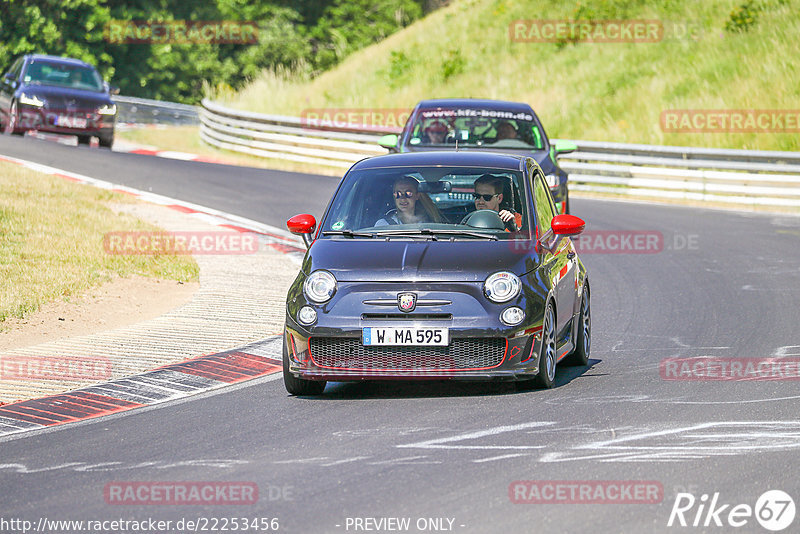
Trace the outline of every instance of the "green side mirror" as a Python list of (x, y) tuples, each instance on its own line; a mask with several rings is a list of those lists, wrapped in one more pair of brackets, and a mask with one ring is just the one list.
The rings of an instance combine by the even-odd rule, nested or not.
[(379, 145), (387, 149), (391, 149), (396, 148), (398, 143), (398, 139), (399, 139), (397, 134), (389, 134), (381, 137), (378, 142)]
[(578, 146), (572, 141), (558, 140), (554, 145), (556, 155), (574, 152), (574, 151), (578, 150)]

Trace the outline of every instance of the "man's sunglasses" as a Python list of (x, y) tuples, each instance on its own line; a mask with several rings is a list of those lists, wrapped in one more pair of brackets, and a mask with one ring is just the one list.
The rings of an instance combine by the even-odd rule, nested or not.
[(413, 197), (415, 193), (414, 191), (395, 191), (393, 196), (397, 199), (400, 199), (404, 197), (409, 199)]
[(476, 200), (480, 198), (484, 198), (482, 199), (487, 202), (491, 200), (494, 197), (498, 195), (496, 194), (484, 194), (472, 193), (473, 198)]

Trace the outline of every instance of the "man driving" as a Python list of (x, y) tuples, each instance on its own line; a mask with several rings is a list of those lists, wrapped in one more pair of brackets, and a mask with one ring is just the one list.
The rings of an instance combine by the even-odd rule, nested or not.
[(448, 129), (446, 125), (441, 121), (436, 121), (425, 127), (425, 133), (431, 145), (439, 145), (444, 144)]
[(518, 137), (518, 133), (516, 129), (510, 122), (506, 121), (501, 121), (496, 125), (496, 129), (497, 133), (496, 140), (498, 141), (506, 139), (515, 139)]
[(512, 231), (518, 230), (522, 224), (522, 215), (505, 209), (499, 209), (503, 199), (503, 178), (490, 174), (484, 174), (477, 179), (474, 183), (474, 191), (473, 196), (476, 210), (492, 210), (498, 213), (499, 217), (507, 226), (512, 227)]

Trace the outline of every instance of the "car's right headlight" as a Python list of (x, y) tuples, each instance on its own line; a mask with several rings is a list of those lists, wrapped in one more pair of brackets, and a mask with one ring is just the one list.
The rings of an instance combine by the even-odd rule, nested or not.
[(489, 300), (496, 303), (501, 303), (506, 302), (514, 298), (520, 293), (521, 287), (520, 279), (513, 273), (505, 271), (501, 271), (493, 274), (488, 277), (484, 284), (484, 293)]
[(104, 105), (97, 109), (97, 113), (101, 115), (115, 115), (117, 110), (116, 105), (112, 104), (113, 105)]
[(330, 272), (323, 270), (319, 270), (311, 273), (305, 281), (303, 287), (304, 294), (309, 301), (319, 304), (325, 303), (332, 298), (336, 291), (337, 287), (337, 283), (335, 277)]
[(545, 177), (547, 183), (550, 188), (554, 188), (558, 186), (559, 182), (558, 176), (555, 174), (546, 174)]
[(19, 103), (21, 104), (28, 105), (36, 107), (40, 107), (44, 106), (44, 101), (43, 101), (34, 95), (28, 97), (25, 93), (19, 95)]

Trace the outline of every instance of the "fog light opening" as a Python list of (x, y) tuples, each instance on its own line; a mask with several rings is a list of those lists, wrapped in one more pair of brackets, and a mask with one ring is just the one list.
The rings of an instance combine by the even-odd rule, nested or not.
[(317, 319), (317, 312), (313, 307), (309, 306), (303, 306), (298, 313), (297, 318), (300, 323), (304, 325), (309, 325), (314, 323)]
[(500, 320), (505, 324), (509, 326), (514, 326), (518, 325), (523, 322), (525, 318), (525, 314), (523, 310), (518, 307), (514, 306), (506, 309), (501, 313)]

